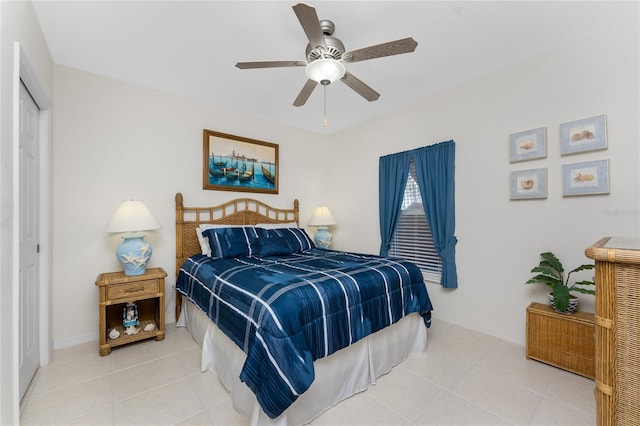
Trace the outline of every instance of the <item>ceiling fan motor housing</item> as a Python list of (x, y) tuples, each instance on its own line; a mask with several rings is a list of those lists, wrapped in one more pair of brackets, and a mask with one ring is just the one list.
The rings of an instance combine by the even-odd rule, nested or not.
[(335, 26), (333, 22), (329, 20), (323, 20), (319, 21), (321, 29), (325, 39), (326, 49), (320, 46), (314, 47), (307, 43), (305, 54), (308, 62), (323, 58), (329, 58), (337, 60), (340, 60), (345, 50), (343, 43), (337, 38), (332, 36), (335, 29)]

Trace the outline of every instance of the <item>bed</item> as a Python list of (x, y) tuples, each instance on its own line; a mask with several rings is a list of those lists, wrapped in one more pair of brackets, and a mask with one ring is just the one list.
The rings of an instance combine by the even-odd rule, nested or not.
[[(420, 271), (414, 265), (397, 259), (381, 258), (377, 256), (317, 249), (304, 230), (299, 228), (299, 205), (296, 199), (292, 208), (275, 208), (257, 200), (242, 198), (212, 207), (184, 207), (182, 194), (176, 195), (176, 318), (178, 326), (186, 326), (202, 349), (202, 371), (212, 369), (230, 394), (234, 408), (251, 419), (251, 424), (282, 425), (307, 423), (340, 401), (364, 390), (380, 376), (412, 354), (425, 352), (431, 305)], [(212, 248), (213, 258), (205, 254), (205, 248)]]

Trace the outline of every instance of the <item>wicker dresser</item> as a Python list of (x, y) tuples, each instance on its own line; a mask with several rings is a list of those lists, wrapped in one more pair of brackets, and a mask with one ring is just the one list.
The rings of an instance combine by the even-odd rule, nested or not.
[(598, 425), (640, 425), (640, 238), (628, 238), (606, 237), (586, 249), (586, 256), (596, 261), (596, 312), (595, 316), (596, 332), (596, 408)]

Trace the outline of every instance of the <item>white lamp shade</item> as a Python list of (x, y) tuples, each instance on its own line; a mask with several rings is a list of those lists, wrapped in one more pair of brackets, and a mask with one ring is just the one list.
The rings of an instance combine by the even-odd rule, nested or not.
[(161, 225), (148, 209), (142, 201), (130, 200), (122, 203), (115, 212), (104, 231), (107, 232), (116, 233), (123, 232), (134, 232), (161, 229)]
[(320, 83), (324, 80), (328, 80), (331, 83), (343, 77), (345, 73), (345, 68), (342, 63), (334, 59), (322, 58), (324, 59), (318, 59), (310, 63), (306, 67), (306, 76), (310, 79)]
[(324, 226), (335, 225), (336, 222), (333, 216), (328, 207), (324, 206), (318, 206), (314, 211), (310, 222), (309, 223), (310, 226)]

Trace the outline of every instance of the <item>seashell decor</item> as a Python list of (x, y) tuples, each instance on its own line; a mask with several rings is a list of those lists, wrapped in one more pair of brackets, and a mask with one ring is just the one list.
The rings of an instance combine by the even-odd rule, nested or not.
[(113, 340), (118, 339), (116, 338), (120, 337), (120, 333), (117, 329), (113, 328), (109, 333), (109, 337)]

